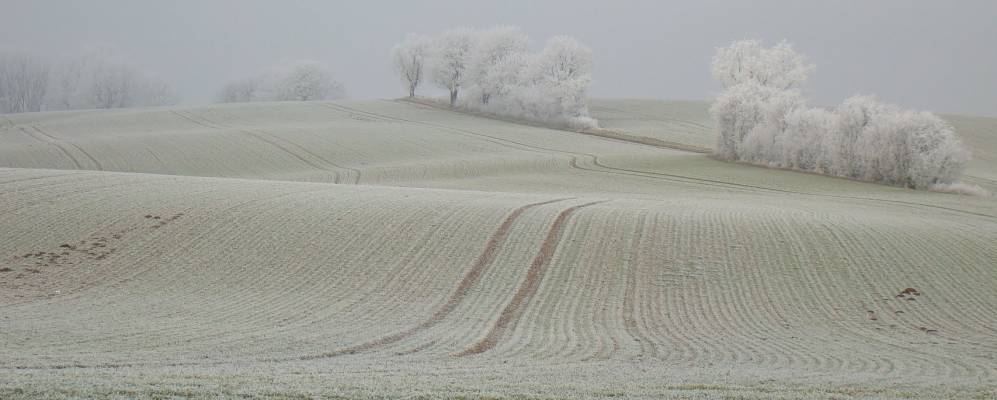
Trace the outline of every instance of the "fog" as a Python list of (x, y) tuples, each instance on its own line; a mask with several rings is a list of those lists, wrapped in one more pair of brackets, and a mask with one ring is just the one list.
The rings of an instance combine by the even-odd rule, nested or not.
[(997, 53), (993, 51), (997, 32), (997, 1), (750, 1), (619, 1), (537, 0), (481, 2), (473, 1), (201, 1), (5, 1), (0, 12), (0, 48), (26, 51), (51, 57), (94, 44), (111, 44), (176, 87), (183, 104), (212, 103), (224, 82), (287, 60), (315, 59), (331, 67), (351, 98), (395, 98), (407, 94), (389, 64), (388, 50), (409, 32), (434, 33), (454, 26), (485, 27), (499, 24), (520, 26), (540, 46), (551, 35), (566, 34), (578, 38), (594, 50), (593, 97), (711, 99), (720, 89), (710, 76), (709, 61), (715, 49), (737, 39), (760, 38), (771, 44), (785, 37), (818, 66), (805, 91), (815, 104), (832, 105), (855, 93), (875, 94), (884, 101), (914, 108), (953, 113), (997, 116)]

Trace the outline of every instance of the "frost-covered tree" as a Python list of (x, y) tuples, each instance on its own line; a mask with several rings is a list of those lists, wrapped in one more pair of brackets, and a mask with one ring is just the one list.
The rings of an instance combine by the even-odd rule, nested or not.
[(715, 77), (725, 89), (716, 99), (710, 110), (720, 131), (714, 153), (720, 158), (778, 167), (799, 169), (918, 189), (949, 187), (958, 181), (968, 161), (968, 154), (949, 125), (932, 113), (911, 111), (880, 103), (870, 96), (856, 96), (848, 99), (835, 110), (808, 108), (799, 90), (812, 67), (785, 42), (771, 48), (764, 48), (759, 41), (740, 41), (718, 50), (712, 65)]
[(827, 174), (832, 173), (833, 163), (833, 140), (840, 128), (840, 117), (832, 111), (819, 108), (807, 108), (799, 107), (788, 113), (785, 118), (786, 125), (782, 137), (782, 146), (783, 154), (780, 163), (780, 167), (814, 171)]
[[(719, 132), (715, 153), (720, 158), (732, 161), (754, 159), (754, 154), (758, 152), (757, 146), (763, 135), (759, 130), (772, 128), (772, 124), (779, 125), (778, 120), (795, 107), (788, 106), (792, 103), (796, 106), (803, 102), (798, 91), (784, 91), (761, 85), (754, 82), (748, 82), (743, 84), (735, 85), (724, 91), (716, 98), (710, 109), (710, 113), (716, 121)], [(745, 145), (751, 133), (752, 150), (746, 152)], [(767, 123), (768, 127), (758, 127)]]
[(458, 28), (445, 31), (433, 40), (432, 51), (433, 55), (432, 72), (432, 82), (449, 92), (451, 106), (456, 105), (460, 90), (467, 81), (467, 70), (477, 34), (469, 28)]
[(392, 63), (395, 70), (400, 76), (408, 92), (409, 97), (415, 97), (416, 90), (423, 81), (427, 64), (430, 54), (431, 46), (431, 42), (429, 38), (425, 36), (416, 34), (409, 34), (404, 41), (394, 46), (391, 52)]
[(861, 166), (857, 156), (861, 150), (859, 141), (870, 124), (881, 115), (900, 113), (899, 109), (878, 102), (874, 97), (866, 95), (857, 95), (846, 99), (835, 111), (839, 118), (839, 131), (834, 140), (833, 157), (834, 174), (847, 177), (858, 178), (861, 173)]
[(15, 113), (41, 111), (49, 81), (50, 68), (47, 62), (37, 57), (28, 54), (18, 53), (0, 53), (0, 113)]
[(303, 101), (332, 99), (342, 97), (342, 87), (340, 83), (333, 79), (332, 73), (319, 62), (308, 60), (298, 60), (277, 68), (274, 74), (274, 79), (268, 89), (272, 100), (281, 101)]
[[(548, 122), (583, 129), (597, 127), (597, 121), (590, 117), (587, 105), (587, 94), (592, 81), (592, 51), (576, 39), (566, 36), (558, 36), (550, 39), (539, 53), (533, 54), (528, 51), (530, 40), (519, 28), (501, 26), (482, 31), (460, 28), (446, 31), (432, 38), (427, 63), (430, 67), (430, 78), (433, 83), (449, 92), (449, 104), (488, 113), (541, 122)], [(406, 71), (409, 64), (400, 62), (398, 58), (411, 40), (407, 40), (392, 50), (400, 73)], [(403, 82), (410, 82), (403, 73)], [(413, 86), (408, 95), (413, 96)]]
[(783, 41), (771, 48), (766, 48), (759, 40), (743, 40), (734, 42), (728, 47), (717, 49), (712, 61), (712, 72), (715, 79), (720, 82), (724, 89), (730, 88), (736, 85), (749, 82), (778, 89), (797, 89), (805, 81), (814, 67), (805, 56), (794, 51), (790, 43)]
[(476, 42), (471, 53), (467, 74), (469, 83), (475, 86), (480, 95), (481, 104), (488, 104), (491, 96), (497, 94), (508, 91), (510, 85), (516, 84), (509, 79), (514, 77), (508, 73), (510, 68), (517, 68), (528, 48), (530, 41), (529, 37), (517, 27), (499, 26), (478, 33)]
[(53, 81), (47, 103), (49, 109), (100, 109), (167, 105), (176, 103), (176, 96), (170, 85), (138, 67), (126, 57), (111, 47), (103, 46), (86, 49), (83, 53), (64, 62), (57, 68), (56, 77)]
[(857, 178), (899, 186), (922, 189), (938, 184), (949, 184), (957, 182), (964, 170), (969, 157), (967, 152), (962, 147), (952, 128), (940, 118), (930, 113), (902, 110), (895, 107), (885, 107), (886, 111), (878, 113), (862, 131), (855, 148), (855, 154), (851, 156), (858, 168)]
[(567, 36), (558, 36), (549, 40), (542, 51), (537, 57), (533, 67), (534, 78), (548, 93), (548, 97), (553, 98), (558, 110), (554, 111), (569, 118), (588, 116), (586, 99), (588, 89), (592, 79), (591, 74), (593, 57), (590, 49), (574, 38)]
[(758, 101), (757, 97), (755, 103), (757, 107), (757, 124), (750, 128), (741, 140), (740, 146), (736, 148), (738, 160), (751, 162), (773, 166), (786, 166), (783, 159), (786, 142), (786, 133), (788, 126), (787, 116), (804, 107), (805, 102), (797, 90), (780, 90), (765, 86), (750, 83), (736, 87), (754, 86), (758, 88), (757, 95), (765, 101)]
[(259, 74), (234, 80), (224, 85), (219, 94), (219, 102), (284, 101), (299, 101), (328, 100), (344, 97), (344, 92), (342, 84), (335, 80), (329, 69), (319, 62), (310, 60), (296, 60), (274, 67), (269, 68)]

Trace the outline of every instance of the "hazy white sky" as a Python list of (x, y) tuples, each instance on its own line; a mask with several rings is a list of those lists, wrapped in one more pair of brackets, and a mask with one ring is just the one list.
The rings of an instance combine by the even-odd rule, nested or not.
[(540, 47), (546, 38), (560, 33), (575, 36), (592, 47), (596, 56), (592, 96), (676, 99), (708, 99), (718, 90), (707, 69), (714, 48), (742, 38), (760, 38), (772, 43), (785, 37), (817, 64), (809, 93), (817, 104), (834, 105), (853, 93), (872, 93), (889, 102), (922, 109), (997, 116), (997, 0), (926, 1), (903, 0), (781, 1), (674, 1), (544, 0), (478, 1), (431, 0), (421, 1), (282, 1), (0, 0), (0, 48), (27, 50), (48, 56), (77, 49), (87, 44), (112, 43), (143, 65), (175, 84), (185, 103), (209, 103), (224, 81), (288, 59), (311, 58), (330, 64), (353, 98), (398, 98), (405, 93), (388, 65), (388, 50), (408, 32), (431, 33), (459, 25), (482, 28), (498, 24), (521, 26)]

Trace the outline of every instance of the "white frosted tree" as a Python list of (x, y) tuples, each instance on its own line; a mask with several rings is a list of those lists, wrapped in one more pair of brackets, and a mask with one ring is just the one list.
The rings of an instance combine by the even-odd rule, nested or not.
[(342, 85), (334, 79), (332, 73), (319, 62), (310, 60), (297, 60), (277, 68), (274, 79), (269, 89), (271, 99), (277, 101), (301, 101), (334, 99), (342, 97)]
[(764, 86), (780, 89), (799, 89), (814, 67), (805, 56), (794, 51), (788, 42), (782, 41), (772, 48), (766, 48), (759, 40), (743, 40), (734, 42), (728, 47), (718, 48), (712, 60), (712, 73), (715, 79), (720, 82), (723, 88), (727, 89), (739, 84), (751, 82)]
[(833, 166), (835, 175), (858, 178), (861, 172), (862, 167), (858, 158), (860, 142), (859, 141), (870, 124), (881, 115), (899, 113), (898, 109), (879, 103), (873, 96), (863, 95), (856, 95), (845, 100), (835, 111), (839, 118), (839, 130), (836, 136), (833, 150)]
[(893, 185), (919, 189), (925, 189), (938, 184), (951, 184), (956, 182), (964, 171), (970, 155), (962, 146), (950, 125), (940, 118), (931, 113), (910, 111), (888, 106), (885, 110), (876, 115), (863, 130), (857, 142), (854, 158), (858, 167), (858, 179), (881, 182)]
[(41, 110), (49, 83), (50, 68), (47, 62), (37, 57), (28, 54), (18, 53), (0, 53), (0, 113), (9, 113), (32, 112)]
[(840, 128), (840, 119), (837, 114), (832, 111), (818, 108), (796, 108), (787, 114), (785, 118), (786, 125), (783, 138), (781, 167), (814, 171), (831, 175), (833, 166), (833, 141)]
[(399, 75), (408, 92), (409, 97), (415, 97), (417, 89), (423, 81), (429, 59), (431, 47), (431, 39), (425, 36), (416, 34), (409, 34), (404, 41), (398, 44), (392, 48), (391, 53), (392, 64), (395, 70)]
[[(592, 50), (577, 40), (568, 36), (557, 36), (548, 41), (542, 51), (535, 54), (528, 51), (530, 40), (518, 27), (499, 26), (483, 31), (476, 31), (466, 28), (451, 29), (433, 37), (427, 60), (430, 82), (449, 92), (449, 106), (466, 108), (493, 114), (584, 129), (597, 127), (597, 121), (588, 114), (587, 97), (592, 80)], [(393, 62), (407, 84), (412, 82), (404, 72), (410, 70), (404, 56), (411, 40), (407, 40), (393, 49)], [(414, 94), (414, 86), (410, 86), (410, 96)]]
[(478, 33), (476, 42), (471, 53), (467, 74), (469, 83), (475, 86), (480, 95), (480, 102), (487, 105), (492, 95), (500, 95), (509, 91), (509, 86), (515, 83), (510, 81), (509, 68), (517, 68), (530, 43), (530, 38), (517, 27), (499, 26)]
[(777, 167), (786, 167), (783, 157), (787, 140), (788, 115), (805, 107), (805, 101), (797, 90), (781, 90), (749, 83), (737, 87), (750, 86), (755, 86), (759, 88), (758, 92), (759, 98), (756, 99), (758, 123), (750, 129), (742, 140), (741, 146), (737, 148), (737, 159)]
[(450, 106), (456, 105), (460, 90), (467, 81), (467, 70), (475, 41), (475, 32), (468, 28), (457, 28), (445, 31), (434, 39), (432, 47), (432, 79), (433, 83), (449, 92)]
[[(788, 96), (783, 91), (751, 82), (733, 86), (722, 92), (715, 100), (710, 109), (710, 113), (716, 121), (719, 133), (717, 143), (714, 151), (717, 156), (723, 159), (733, 161), (751, 158), (745, 151), (745, 143), (749, 135), (760, 125), (778, 117), (771, 108), (770, 102), (781, 103), (789, 100), (773, 101), (773, 99)], [(756, 145), (759, 139), (760, 133), (756, 131), (753, 135), (752, 145)], [(799, 98), (798, 92), (790, 92), (789, 97)], [(758, 153), (757, 148), (750, 153)]]
[(712, 73), (724, 88), (710, 109), (720, 132), (714, 152), (719, 158), (778, 167), (799, 169), (918, 189), (949, 187), (957, 182), (970, 158), (952, 128), (932, 113), (911, 111), (880, 103), (870, 96), (853, 96), (834, 111), (807, 107), (799, 91), (812, 67), (784, 41), (772, 48), (765, 48), (756, 40), (734, 42), (730, 47), (718, 49), (712, 63)]
[(553, 108), (546, 111), (546, 118), (560, 117), (581, 125), (593, 124), (594, 120), (589, 117), (587, 105), (587, 93), (592, 80), (592, 50), (570, 36), (557, 36), (549, 40), (530, 68), (531, 78), (529, 84), (536, 84), (542, 91), (542, 95)]

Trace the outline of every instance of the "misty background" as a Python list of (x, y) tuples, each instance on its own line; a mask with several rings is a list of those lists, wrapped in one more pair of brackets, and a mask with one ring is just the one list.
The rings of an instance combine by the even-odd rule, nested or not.
[(883, 101), (937, 112), (997, 116), (997, 2), (968, 0), (955, 2), (929, 1), (619, 1), (577, 0), (455, 1), (451, 0), (405, 1), (130, 1), (126, 0), (58, 1), (53, 0), (3, 1), (0, 16), (0, 49), (25, 51), (52, 58), (95, 44), (112, 44), (141, 66), (174, 85), (183, 104), (213, 103), (224, 83), (290, 59), (313, 59), (326, 63), (345, 86), (348, 98), (397, 98), (406, 94), (389, 63), (389, 49), (411, 32), (432, 34), (456, 26), (483, 28), (501, 24), (519, 26), (533, 38), (535, 50), (550, 36), (565, 34), (578, 38), (594, 50), (593, 97), (680, 99), (710, 100), (720, 89), (710, 76), (709, 63), (715, 49), (737, 39), (760, 38), (770, 45), (785, 37), (818, 66), (806, 90), (816, 105), (833, 105), (856, 93), (876, 94)]

